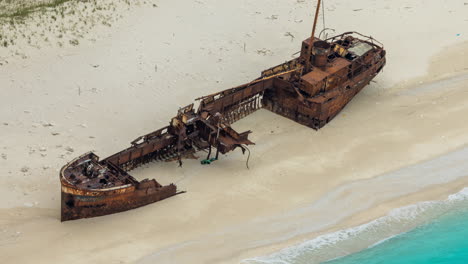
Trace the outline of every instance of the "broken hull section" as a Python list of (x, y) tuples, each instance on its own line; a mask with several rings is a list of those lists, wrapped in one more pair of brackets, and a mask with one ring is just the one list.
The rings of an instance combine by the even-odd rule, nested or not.
[(86, 153), (63, 167), (61, 171), (61, 221), (64, 221), (99, 216), (116, 213), (132, 209), (162, 200), (177, 194), (176, 186), (173, 184), (162, 186), (154, 180), (145, 180), (138, 182), (122, 170), (120, 176), (114, 171), (107, 173), (113, 177), (118, 178), (119, 184), (113, 187), (97, 189), (77, 187), (77, 185), (69, 181), (74, 178), (76, 183), (77, 176), (72, 176), (81, 165), (86, 164), (88, 168), (90, 164), (100, 166), (98, 157), (92, 153)]
[(153, 182), (141, 183), (141, 184), (116, 191), (104, 191), (94, 192), (82, 191), (74, 188), (66, 187), (62, 187), (62, 195), (61, 199), (62, 203), (62, 208), (61, 221), (73, 220), (83, 218), (93, 217), (111, 214), (125, 211), (133, 209), (162, 200), (169, 197), (176, 195), (176, 186), (172, 184), (170, 185), (158, 188)]
[[(260, 77), (249, 83), (198, 98), (200, 102), (198, 109), (194, 109), (193, 104), (180, 108), (176, 116), (172, 118), (168, 126), (140, 137), (131, 142), (131, 146), (101, 161), (94, 153), (87, 153), (75, 159), (63, 167), (60, 173), (62, 188), (62, 221), (105, 215), (125, 211), (149, 204), (178, 194), (176, 186), (172, 184), (163, 186), (155, 180), (138, 181), (131, 176), (127, 172), (141, 165), (154, 161), (178, 161), (182, 166), (182, 159), (191, 157), (200, 150), (208, 152), (206, 160), (217, 160), (219, 152), (224, 154), (239, 148), (244, 152), (248, 145), (254, 144), (248, 138), (250, 131), (239, 133), (229, 125), (260, 109), (264, 108), (309, 127), (319, 129), (332, 120), (364, 87), (370, 83), (386, 64), (386, 52), (374, 39), (355, 32), (348, 32), (323, 41), (319, 39), (302, 41), (301, 55), (295, 59), (263, 71)], [(308, 47), (314, 45), (314, 52), (309, 58)], [(311, 69), (307, 68), (308, 62), (312, 65)]]
[[(279, 79), (277, 79), (274, 87), (277, 89), (270, 89), (266, 90), (262, 100), (263, 107), (270, 111), (314, 129), (320, 129), (337, 116), (342, 109), (365, 87), (378, 75), (378, 67), (374, 67), (363, 73), (360, 79), (347, 82), (343, 85), (327, 93), (325, 93), (319, 98), (315, 100), (309, 100), (305, 102), (300, 100), (294, 90), (292, 84)], [(384, 60), (381, 64), (385, 64)]]

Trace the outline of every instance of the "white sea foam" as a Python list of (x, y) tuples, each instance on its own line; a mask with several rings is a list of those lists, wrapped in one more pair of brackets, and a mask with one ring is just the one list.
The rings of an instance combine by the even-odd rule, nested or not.
[(450, 195), (448, 198), (449, 201), (463, 201), (468, 199), (468, 188), (465, 188), (459, 192), (455, 194)]
[(456, 208), (468, 200), (468, 188), (465, 188), (459, 192), (451, 195), (445, 201), (427, 201), (391, 210), (387, 215), (362, 225), (319, 236), (315, 238), (294, 246), (289, 247), (273, 254), (244, 260), (242, 263), (251, 264), (275, 264), (318, 263), (328, 260), (341, 257), (360, 250), (378, 245), (384, 242), (425, 223), (447, 212)]
[(399, 235), (394, 235), (386, 238), (375, 243), (368, 247), (369, 248), (371, 248), (379, 245), (398, 236), (401, 234), (397, 234)]

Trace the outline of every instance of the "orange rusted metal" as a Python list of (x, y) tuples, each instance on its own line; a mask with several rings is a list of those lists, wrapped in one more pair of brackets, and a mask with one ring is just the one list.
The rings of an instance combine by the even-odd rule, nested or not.
[[(193, 153), (203, 150), (208, 152), (207, 160), (217, 160), (219, 153), (227, 153), (239, 147), (244, 152), (252, 143), (248, 138), (250, 131), (239, 133), (231, 128), (231, 124), (261, 108), (267, 109), (273, 112), (315, 129), (321, 128), (338, 114), (354, 96), (380, 72), (386, 63), (386, 53), (382, 45), (374, 39), (355, 32), (348, 32), (325, 40), (315, 38), (312, 53), (308, 52), (311, 42), (310, 38), (303, 41), (300, 56), (287, 62), (263, 71), (260, 77), (249, 83), (199, 98), (199, 107), (195, 110), (193, 104), (181, 108), (168, 126), (138, 138), (131, 142), (131, 146), (101, 161), (94, 153), (87, 153), (66, 164), (59, 173), (62, 187), (62, 221), (104, 215), (128, 210), (161, 200), (180, 193), (174, 184), (163, 186), (154, 180), (137, 181), (127, 172), (143, 164), (154, 161), (178, 161), (181, 166), (183, 158), (193, 157)], [(213, 147), (216, 151), (215, 157), (211, 159)]]

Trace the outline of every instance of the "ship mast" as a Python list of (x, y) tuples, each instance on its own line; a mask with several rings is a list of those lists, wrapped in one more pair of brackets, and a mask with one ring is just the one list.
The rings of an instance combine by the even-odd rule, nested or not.
[(321, 0), (318, 0), (314, 21), (312, 32), (308, 48), (307, 52), (306, 63), (306, 72), (309, 72), (311, 69), (311, 61), (312, 49), (314, 42), (315, 38), (315, 34), (318, 18), (321, 2)]

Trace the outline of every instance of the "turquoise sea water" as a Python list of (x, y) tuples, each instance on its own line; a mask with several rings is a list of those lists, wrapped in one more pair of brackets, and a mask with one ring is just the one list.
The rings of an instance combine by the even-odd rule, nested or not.
[(272, 254), (245, 260), (241, 263), (250, 264), (316, 264), (320, 263), (329, 264), (389, 264), (404, 263), (417, 264), (468, 263), (468, 187), (458, 193), (449, 196), (445, 201), (428, 201), (392, 210), (389, 214), (366, 224), (324, 235), (284, 249)]
[(369, 249), (332, 261), (326, 262), (326, 264), (356, 264), (360, 263), (373, 264), (383, 263), (388, 264), (406, 263), (417, 264), (433, 264), (437, 263), (464, 264), (468, 263), (468, 208), (464, 207), (448, 213), (426, 224), (406, 233), (391, 238)]

